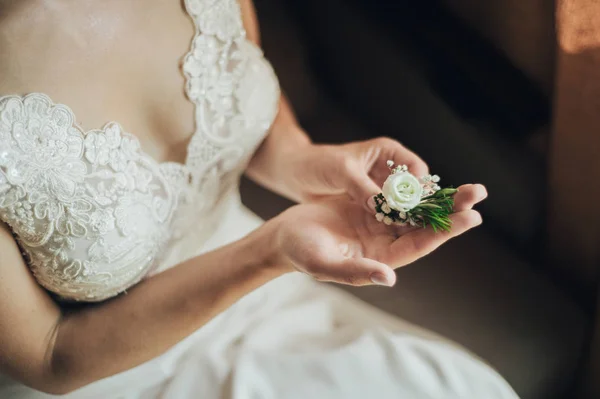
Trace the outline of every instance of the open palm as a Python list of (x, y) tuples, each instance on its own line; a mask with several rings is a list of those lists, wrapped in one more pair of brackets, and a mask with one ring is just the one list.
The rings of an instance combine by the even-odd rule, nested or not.
[(435, 232), (430, 228), (423, 228), (388, 226), (375, 220), (372, 214), (367, 213), (362, 206), (342, 197), (331, 198), (315, 203), (300, 205), (292, 208), (281, 215), (284, 219), (279, 240), (284, 253), (298, 271), (307, 273), (319, 280), (354, 285), (380, 284), (393, 285), (395, 281), (394, 269), (408, 264), (428, 254), (451, 238), (461, 234), (482, 222), (478, 212), (470, 208), (487, 196), (484, 186), (478, 185), (465, 185), (460, 187), (455, 197), (455, 213), (451, 216), (453, 223), (451, 232)]

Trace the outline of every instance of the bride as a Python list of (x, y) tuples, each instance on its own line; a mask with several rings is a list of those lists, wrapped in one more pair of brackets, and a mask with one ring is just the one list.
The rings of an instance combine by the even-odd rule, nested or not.
[[(409, 264), (482, 221), (472, 207), (487, 195), (482, 185), (463, 185), (456, 195), (452, 232), (444, 233), (387, 226), (375, 220), (371, 199), (387, 175), (386, 160), (407, 164), (415, 174), (427, 174), (427, 167), (417, 156), (393, 140), (384, 138), (341, 145), (314, 145), (296, 122), (289, 105), (280, 92), (275, 74), (261, 53), (255, 14), (250, 0), (122, 1), (0, 0), (0, 365), (2, 398), (44, 398), (60, 395), (70, 398), (517, 398), (508, 384), (486, 364), (455, 344), (380, 311), (321, 281), (361, 286), (371, 284), (394, 285), (394, 268)], [(237, 183), (243, 172), (253, 180), (300, 203), (265, 223), (241, 205)]]

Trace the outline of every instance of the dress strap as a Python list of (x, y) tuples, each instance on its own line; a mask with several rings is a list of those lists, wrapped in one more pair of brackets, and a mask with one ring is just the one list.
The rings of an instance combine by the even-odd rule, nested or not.
[(214, 36), (223, 41), (233, 40), (241, 37), (245, 37), (245, 32), (240, 5), (237, 0), (185, 0), (186, 9), (188, 13), (194, 20), (198, 36), (200, 34)]

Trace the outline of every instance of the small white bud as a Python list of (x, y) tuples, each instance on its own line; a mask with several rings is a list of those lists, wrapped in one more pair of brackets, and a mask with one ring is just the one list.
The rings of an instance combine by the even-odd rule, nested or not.
[(392, 219), (390, 217), (386, 216), (385, 218), (384, 216), (383, 222), (387, 225), (391, 225), (392, 223)]
[(401, 211), (400, 213), (399, 211), (399, 217), (402, 219), (406, 219), (406, 215), (407, 217), (406, 213)]
[(376, 212), (375, 218), (376, 216), (377, 221), (381, 222), (384, 218), (384, 217), (383, 213), (379, 213), (381, 212), (377, 213)]
[(387, 163), (387, 165), (389, 168), (393, 167), (394, 163), (392, 160), (388, 160)]
[(434, 185), (433, 188), (434, 191), (437, 191), (441, 189), (442, 188), (438, 185)]
[(391, 212), (391, 209), (387, 203), (385, 203), (381, 205), (381, 210), (385, 213), (387, 214)]
[(431, 179), (434, 183), (438, 183), (440, 181), (440, 177), (437, 175), (433, 175), (431, 178)]

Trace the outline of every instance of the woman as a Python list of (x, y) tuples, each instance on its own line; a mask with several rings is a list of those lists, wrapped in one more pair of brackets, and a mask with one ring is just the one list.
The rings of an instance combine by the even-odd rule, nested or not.
[[(259, 48), (256, 21), (250, 0), (132, 1), (0, 1), (0, 221), (0, 370), (5, 376), (0, 397), (41, 398), (60, 393), (73, 398), (223, 398), (365, 398), (516, 398), (512, 390), (494, 371), (458, 347), (377, 310), (317, 280), (356, 285), (395, 284), (394, 268), (406, 265), (481, 222), (479, 214), (470, 208), (487, 195), (481, 185), (463, 185), (457, 194), (452, 232), (441, 234), (426, 228), (412, 231), (376, 222), (369, 199), (387, 175), (386, 159), (407, 164), (416, 175), (428, 170), (419, 158), (390, 138), (337, 146), (313, 145), (298, 124)], [(264, 224), (240, 204), (237, 181), (243, 172), (261, 184), (302, 203)]]

